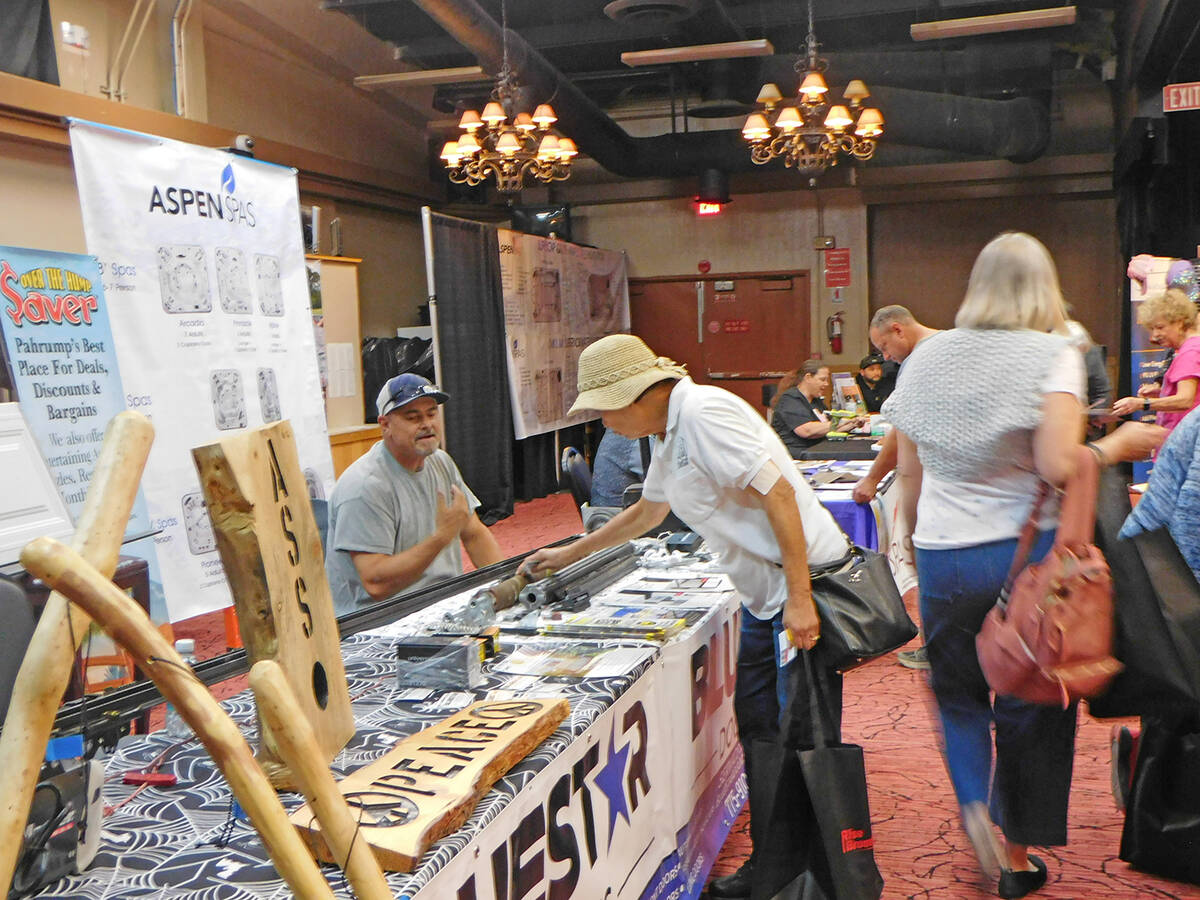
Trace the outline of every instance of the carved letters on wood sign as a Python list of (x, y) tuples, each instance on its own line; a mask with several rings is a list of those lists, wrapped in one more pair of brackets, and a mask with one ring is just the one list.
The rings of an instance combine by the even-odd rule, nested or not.
[[(339, 784), (353, 813), (360, 818), (360, 838), (369, 842), (384, 869), (410, 872), (430, 844), (461, 827), (485, 791), (556, 729), (570, 711), (565, 698), (539, 698), (535, 699), (478, 702), (439, 723), (400, 741), (388, 754), (351, 774)], [(312, 811), (306, 804), (290, 816), (320, 860), (332, 861)]]
[[(325, 572), (321, 543), (290, 423), (285, 420), (192, 450), (221, 558), (237, 610), (240, 629), (250, 663), (269, 658), (279, 663), (300, 705), (299, 713), (308, 717), (327, 762), (333, 759), (355, 731), (335, 614)], [(257, 758), (274, 785), (281, 789), (296, 789), (292, 775), (280, 758), (272, 734), (259, 719), (263, 738)]]

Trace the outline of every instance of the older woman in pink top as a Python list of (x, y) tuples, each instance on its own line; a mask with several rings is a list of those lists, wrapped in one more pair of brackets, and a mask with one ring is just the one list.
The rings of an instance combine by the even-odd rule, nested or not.
[(1125, 416), (1140, 411), (1155, 411), (1158, 424), (1170, 430), (1191, 410), (1200, 403), (1200, 331), (1197, 327), (1197, 307), (1182, 290), (1171, 288), (1160, 296), (1144, 301), (1138, 313), (1138, 323), (1147, 328), (1152, 344), (1173, 349), (1176, 355), (1164, 376), (1161, 388), (1155, 385), (1143, 386), (1136, 397), (1125, 397), (1115, 402), (1113, 409), (1118, 416)]

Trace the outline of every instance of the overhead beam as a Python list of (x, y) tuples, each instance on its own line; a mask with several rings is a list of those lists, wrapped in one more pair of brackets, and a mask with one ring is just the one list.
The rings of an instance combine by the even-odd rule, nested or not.
[(765, 39), (749, 40), (665, 48), (651, 50), (622, 52), (620, 59), (624, 64), (631, 67), (738, 58), (768, 56), (774, 54), (774, 48), (770, 41)]
[(1057, 7), (964, 18), (948, 19), (914, 24), (909, 27), (913, 41), (937, 40), (1070, 25), (1076, 22), (1076, 7), (1071, 5)]
[[(542, 52), (553, 55), (579, 47), (626, 46), (661, 42), (663, 27), (615, 22), (601, 18), (567, 23), (533, 24), (521, 25), (516, 29), (527, 43)], [(861, 20), (888, 17), (896, 21), (898, 37), (912, 20), (913, 0), (840, 0), (837, 4), (815, 11), (815, 23), (819, 35), (822, 28), (841, 22), (855, 23)], [(732, 27), (761, 33), (761, 29), (793, 26), (803, 28), (805, 21), (802, 6), (793, 0), (768, 0), (733, 6), (725, 15)], [(403, 35), (379, 33), (379, 36), (394, 41), (398, 57), (418, 64), (424, 61), (448, 62), (465, 55), (461, 45), (451, 38), (441, 35), (406, 39)], [(347, 10), (358, 7), (365, 9), (395, 0), (327, 0), (324, 8)], [(959, 0), (958, 7), (982, 6), (995, 0)], [(673, 33), (687, 33), (686, 25), (697, 24), (694, 19), (680, 23), (673, 29)], [(711, 38), (714, 33), (710, 30), (705, 36)]]
[(354, 86), (367, 90), (374, 90), (380, 87), (405, 88), (420, 87), (452, 83), (464, 83), (489, 81), (493, 78), (479, 66), (460, 67), (357, 76), (353, 80)]
[[(347, 85), (358, 71), (353, 66), (385, 65), (381, 60), (391, 55), (383, 43), (374, 38), (363, 40), (364, 32), (342, 17), (332, 16), (308, 9), (301, 13), (293, 9), (298, 5), (288, 0), (205, 0), (205, 24), (209, 30), (221, 30), (218, 19), (208, 14), (214, 10), (228, 20), (224, 29), (236, 38), (238, 29), (246, 29), (313, 68)], [(381, 94), (368, 99), (384, 112), (411, 126), (424, 127), (425, 115), (397, 98)]]

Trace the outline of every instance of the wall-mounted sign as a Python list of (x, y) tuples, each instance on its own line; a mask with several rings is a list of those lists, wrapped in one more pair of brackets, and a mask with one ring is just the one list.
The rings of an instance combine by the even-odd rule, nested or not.
[(850, 286), (850, 248), (840, 248), (824, 251), (825, 265), (825, 286), (829, 288), (846, 287)]
[(1170, 112), (1186, 111), (1200, 109), (1200, 82), (1166, 84), (1163, 89), (1163, 113)]

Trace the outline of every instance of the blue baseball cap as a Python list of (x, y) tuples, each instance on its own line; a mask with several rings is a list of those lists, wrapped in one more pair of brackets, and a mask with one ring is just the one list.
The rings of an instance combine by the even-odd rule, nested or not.
[(449, 395), (442, 391), (427, 379), (417, 374), (406, 373), (392, 377), (386, 382), (378, 395), (376, 403), (379, 416), (383, 416), (417, 399), (424, 397), (432, 397), (440, 404), (449, 399)]

